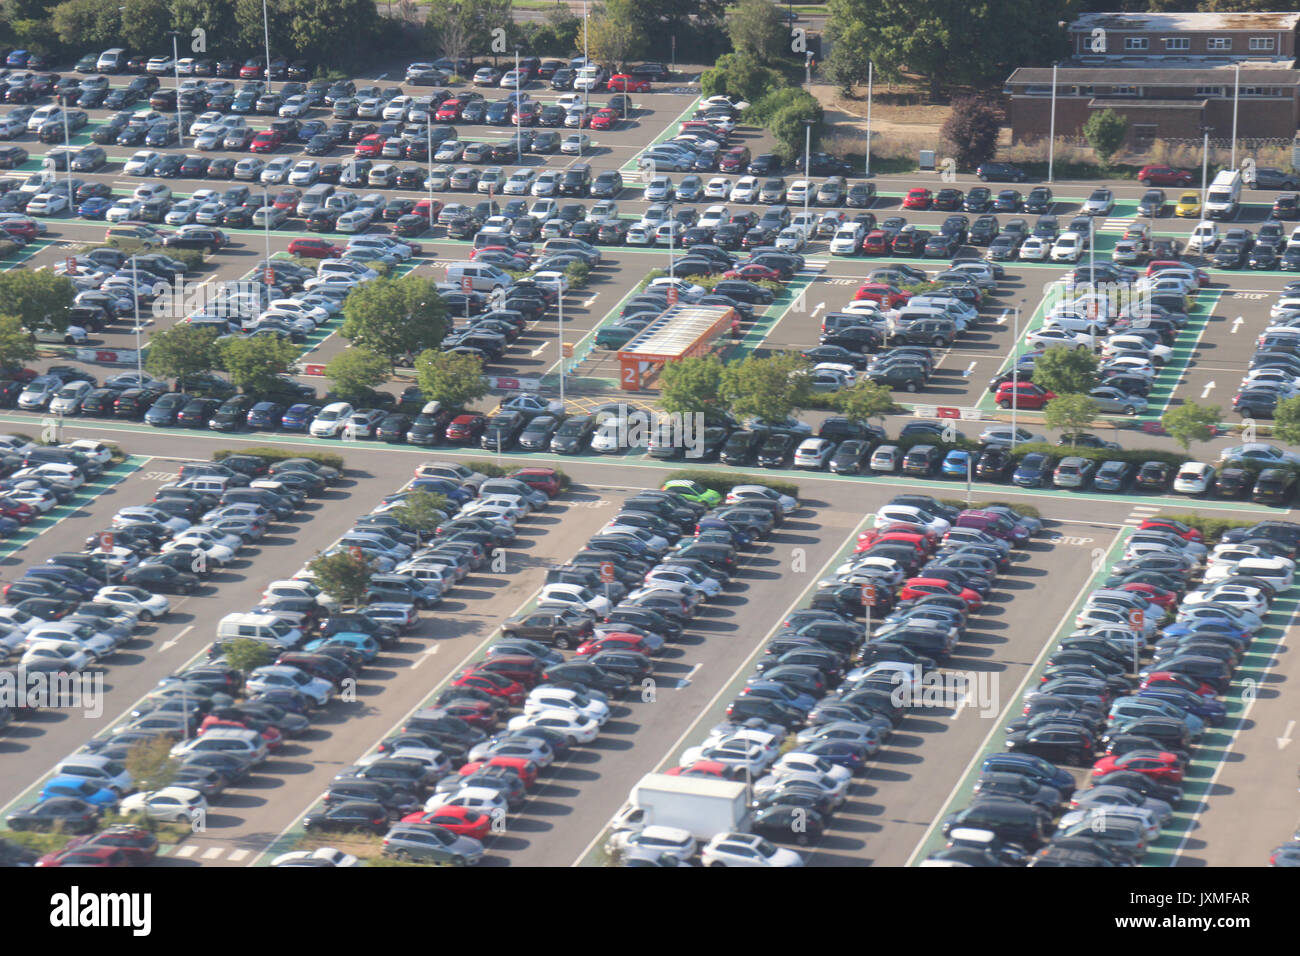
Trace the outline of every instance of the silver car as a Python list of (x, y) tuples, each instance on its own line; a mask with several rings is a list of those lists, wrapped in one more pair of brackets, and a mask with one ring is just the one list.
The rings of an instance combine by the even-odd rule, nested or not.
[(475, 865), (482, 860), (484, 849), (481, 841), (465, 836), (458, 836), (442, 827), (413, 824), (396, 824), (383, 839), (383, 855), (397, 858), (462, 866)]
[(1093, 191), (1089, 197), (1083, 204), (1081, 208), (1081, 213), (1088, 216), (1109, 216), (1113, 210), (1115, 202), (1113, 190), (1106, 188), (1101, 188)]
[(1093, 389), (1088, 396), (1095, 401), (1102, 412), (1113, 414), (1122, 414), (1130, 416), (1134, 416), (1145, 412), (1148, 406), (1148, 401), (1141, 396), (1128, 394), (1117, 388), (1104, 386)]

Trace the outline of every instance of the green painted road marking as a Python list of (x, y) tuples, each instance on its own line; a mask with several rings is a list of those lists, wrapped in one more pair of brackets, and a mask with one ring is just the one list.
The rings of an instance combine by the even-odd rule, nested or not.
[(116, 485), (139, 470), (150, 458), (132, 455), (106, 469), (100, 477), (83, 485), (67, 502), (57, 505), (47, 513), (41, 515), (0, 543), (0, 561), (9, 558), (39, 536), (95, 499), (99, 494)]
[[(666, 126), (660, 134), (646, 146), (641, 149), (641, 153), (677, 135), (678, 126), (685, 118), (696, 110), (704, 97), (700, 96), (695, 98), (688, 107)], [(620, 172), (625, 174), (639, 172), (636, 158), (633, 158), (620, 167)]]
[[(975, 783), (982, 774), (983, 759), (989, 755), (1006, 752), (1006, 732), (1003, 722), (1011, 717), (1011, 710), (1016, 701), (1008, 700), (1005, 709), (995, 718), (999, 723), (981, 751), (975, 756), (967, 772), (959, 782), (948, 800), (936, 814), (927, 840), (908, 860), (908, 866), (914, 866), (931, 853), (943, 848), (947, 843), (942, 831), (942, 820), (957, 809), (969, 805)], [(1112, 565), (1118, 560), (1133, 529), (1123, 528), (1106, 555), (1101, 567), (1096, 570), (1080, 592), (1077, 600), (1057, 629), (1044, 645), (1035, 665), (1020, 686), (1026, 688), (1035, 685), (1046, 665), (1047, 652), (1066, 634), (1074, 629), (1074, 619), (1086, 602), (1091, 591), (1105, 580)]]
[(1142, 421), (1152, 421), (1159, 420), (1168, 406), (1174, 391), (1180, 383), (1222, 293), (1217, 290), (1208, 290), (1200, 293), (1195, 300), (1194, 306), (1189, 312), (1189, 320), (1187, 326), (1177, 334), (1170, 359), (1157, 373), (1148, 396), (1148, 409), (1136, 418)]

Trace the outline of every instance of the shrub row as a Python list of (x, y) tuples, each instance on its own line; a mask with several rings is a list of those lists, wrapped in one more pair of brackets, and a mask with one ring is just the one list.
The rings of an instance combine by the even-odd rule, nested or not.
[(255, 446), (238, 449), (218, 449), (213, 454), (213, 460), (218, 462), (232, 455), (249, 455), (262, 458), (271, 463), (294, 458), (305, 458), (322, 465), (344, 471), (344, 461), (342, 456), (333, 453), (296, 449), (283, 449), (272, 447)]
[(664, 481), (677, 480), (695, 481), (705, 487), (725, 495), (736, 485), (747, 484), (761, 485), (796, 498), (799, 498), (799, 487), (792, 483), (755, 475), (701, 470), (683, 470), (673, 472), (665, 476)]
[(1218, 542), (1225, 532), (1232, 529), (1253, 526), (1256, 522), (1233, 519), (1209, 517), (1191, 513), (1163, 513), (1156, 516), (1179, 521), (1200, 531), (1204, 536), (1206, 544), (1210, 546)]
[(1138, 466), (1150, 461), (1161, 461), (1177, 467), (1190, 460), (1189, 455), (1161, 450), (1073, 448), (1046, 443), (1027, 443), (1016, 445), (1012, 451), (1012, 456), (1017, 460), (1022, 460), (1027, 454), (1036, 453), (1049, 454), (1056, 457), (1078, 457), (1097, 462), (1114, 461), (1122, 461)]
[(995, 506), (1006, 507), (1023, 517), (1041, 519), (1041, 513), (1038, 508), (1028, 505), (995, 500), (981, 501), (975, 501), (969, 506), (961, 499), (940, 498), (940, 503), (963, 510), (969, 509), (980, 510)]

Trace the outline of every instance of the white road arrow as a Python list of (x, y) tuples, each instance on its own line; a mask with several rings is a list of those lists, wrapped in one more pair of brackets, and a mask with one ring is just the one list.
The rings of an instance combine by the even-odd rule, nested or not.
[(1296, 720), (1290, 720), (1284, 733), (1283, 736), (1276, 738), (1277, 744), (1279, 750), (1284, 749), (1291, 741), (1291, 733), (1296, 724)]
[(976, 362), (972, 361), (966, 370), (962, 373), (964, 377), (969, 377), (976, 365)]
[(999, 325), (1004, 325), (1007, 319), (1010, 314), (1011, 310), (1004, 309), (1002, 313), (995, 322)]
[(1231, 332), (1235, 334), (1238, 330), (1243, 321), (1243, 317), (1239, 316), (1234, 319), (1232, 327)]
[(1204, 386), (1203, 391), (1201, 396), (1203, 399), (1209, 396), (1210, 391), (1214, 389), (1216, 384), (1215, 382), (1211, 381)]
[(440, 648), (440, 644), (433, 644), (424, 650), (421, 656), (412, 662), (409, 669), (417, 669), (424, 660), (437, 654)]
[(814, 308), (811, 317), (815, 318), (818, 312), (822, 310), (825, 306), (825, 301), (818, 303)]
[(194, 625), (189, 625), (180, 632), (174, 637), (162, 643), (158, 649), (160, 653), (165, 651), (176, 645), (183, 636), (193, 629)]

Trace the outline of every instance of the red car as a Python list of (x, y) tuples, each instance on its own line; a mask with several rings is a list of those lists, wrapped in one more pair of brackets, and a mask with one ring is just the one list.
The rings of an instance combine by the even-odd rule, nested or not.
[(613, 129), (621, 118), (618, 112), (611, 109), (606, 108), (599, 110), (593, 114), (590, 123), (591, 130), (609, 130)]
[(274, 197), (273, 206), (278, 209), (287, 210), (294, 210), (302, 196), (302, 190), (295, 188), (288, 188), (283, 190)]
[(403, 817), (401, 822), (440, 826), (458, 835), (463, 835), (481, 840), (485, 838), (491, 829), (491, 816), (471, 808), (459, 806), (445, 806), (433, 811), (419, 811)]
[(1178, 599), (1175, 593), (1149, 584), (1141, 583), (1128, 583), (1120, 586), (1119, 590), (1125, 590), (1141, 594), (1153, 603), (1165, 609), (1173, 609)]
[(459, 119), (462, 106), (460, 99), (450, 99), (444, 101), (435, 113), (435, 120), (450, 122)]
[(1055, 394), (1032, 383), (1020, 382), (1004, 382), (999, 386), (995, 399), (996, 403), (1000, 408), (1009, 409), (1014, 404), (1018, 409), (1041, 410), (1051, 399), (1056, 398)]
[[(208, 730), (213, 728), (252, 729), (243, 721), (220, 718), (214, 715), (208, 715), (200, 725), (196, 735), (200, 736)], [(260, 736), (269, 749), (277, 749), (283, 744), (283, 736), (279, 729), (267, 724), (264, 730), (260, 731)]]
[(242, 79), (258, 79), (262, 78), (264, 74), (265, 62), (256, 58), (250, 58), (240, 67), (239, 76)]
[(512, 473), (508, 477), (521, 481), (533, 488), (542, 491), (552, 498), (562, 490), (559, 474), (554, 468), (531, 467), (519, 469)]
[(376, 158), (381, 157), (385, 138), (377, 134), (369, 134), (361, 139), (354, 148), (354, 155), (358, 158)]
[(887, 254), (890, 250), (890, 240), (888, 235), (881, 229), (870, 231), (863, 241), (862, 250), (863, 254)]
[(497, 755), (485, 760), (465, 763), (458, 772), (460, 776), (468, 776), (486, 767), (498, 767), (507, 769), (519, 776), (525, 787), (529, 788), (535, 783), (538, 773), (538, 766), (532, 761), (524, 758)]
[(1150, 674), (1140, 682), (1139, 689), (1156, 688), (1171, 688), (1187, 690), (1197, 694), (1202, 697), (1213, 698), (1217, 696), (1215, 689), (1196, 678), (1178, 672), (1158, 671)]
[(977, 592), (943, 579), (922, 577), (910, 578), (905, 582), (898, 596), (900, 602), (920, 599), (928, 595), (939, 594), (959, 596), (971, 611), (978, 610), (982, 605), (982, 599)]
[(626, 651), (634, 651), (648, 656), (652, 653), (641, 636), (627, 633), (611, 633), (599, 638), (591, 638), (579, 645), (574, 652), (579, 656), (587, 656), (607, 650)]
[(291, 241), (288, 247), (290, 255), (306, 258), (337, 258), (343, 255), (344, 249), (324, 239), (300, 238)]
[(1177, 755), (1168, 752), (1152, 750), (1137, 750), (1118, 756), (1107, 756), (1097, 760), (1092, 769), (1092, 776), (1097, 777), (1116, 771), (1129, 771), (1141, 773), (1156, 780), (1173, 783), (1180, 783), (1183, 778), (1183, 767)]
[(20, 502), (14, 502), (0, 497), (0, 516), (11, 518), (16, 520), (23, 524), (31, 522), (37, 515), (32, 505)]
[(626, 74), (614, 74), (607, 83), (607, 90), (617, 92), (649, 92), (651, 88), (649, 81), (636, 79)]
[(122, 868), (132, 865), (127, 857), (119, 850), (110, 846), (90, 846), (82, 848), (67, 848), (58, 852), (48, 853), (39, 858), (34, 866), (41, 867), (60, 867), (67, 866), (101, 868)]
[(1188, 541), (1203, 542), (1203, 533), (1195, 528), (1174, 519), (1158, 517), (1145, 519), (1139, 526), (1139, 530), (1153, 529), (1171, 532), (1178, 535)]
[(12, 235), (16, 235), (29, 241), (36, 239), (38, 232), (38, 226), (35, 220), (25, 219), (7, 220), (0, 224), (0, 228)]
[(271, 153), (283, 143), (283, 135), (277, 130), (264, 130), (255, 136), (249, 146), (250, 153)]
[(902, 208), (913, 209), (929, 209), (933, 201), (933, 194), (928, 188), (919, 187), (909, 190), (902, 204)]
[(466, 414), (455, 417), (448, 425), (445, 432), (445, 436), (449, 441), (464, 442), (476, 442), (481, 436), (487, 425), (487, 418), (480, 414)]
[(438, 709), (441, 715), (457, 718), (473, 726), (483, 730), (490, 731), (495, 728), (498, 720), (496, 712), (492, 705), (486, 702), (473, 700), (458, 699)]
[(859, 535), (856, 548), (858, 552), (864, 551), (879, 543), (898, 543), (912, 545), (919, 555), (924, 556), (937, 548), (937, 536), (933, 532), (897, 522), (878, 529), (871, 529)]
[(781, 281), (780, 273), (770, 267), (752, 263), (728, 271), (723, 274), (724, 279), (741, 279), (753, 281)]
[(490, 672), (506, 676), (530, 689), (541, 682), (542, 663), (535, 658), (519, 655), (503, 655), (493, 657), (479, 664), (476, 669), (479, 672)]
[(860, 287), (855, 295), (855, 300), (871, 300), (887, 308), (893, 308), (906, 303), (912, 298), (913, 293), (899, 289), (886, 283), (866, 283)]
[(1147, 165), (1140, 170), (1137, 176), (1138, 181), (1144, 185), (1159, 186), (1181, 186), (1190, 185), (1194, 179), (1193, 175), (1189, 171), (1177, 169), (1164, 165)]
[(502, 698), (512, 706), (522, 706), (527, 693), (521, 684), (503, 675), (490, 672), (481, 672), (471, 669), (461, 673), (453, 682), (453, 686), (475, 688), (493, 696)]
[(728, 780), (735, 779), (735, 771), (730, 765), (715, 761), (705, 760), (698, 760), (686, 767), (674, 767), (665, 772), (669, 776), (705, 776)]

